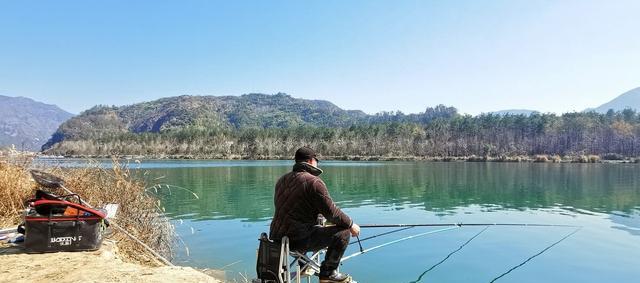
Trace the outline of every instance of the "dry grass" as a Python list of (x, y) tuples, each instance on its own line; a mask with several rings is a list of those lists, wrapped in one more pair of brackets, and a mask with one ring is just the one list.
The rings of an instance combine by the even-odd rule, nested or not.
[[(102, 169), (97, 164), (83, 168), (37, 168), (51, 173), (65, 180), (65, 187), (78, 194), (87, 202), (95, 207), (102, 207), (108, 203), (116, 203), (120, 205), (116, 220), (110, 220), (115, 222), (160, 254), (168, 258), (171, 256), (175, 235), (173, 227), (168, 220), (161, 212), (158, 199), (148, 193), (145, 184), (132, 176), (130, 171), (115, 160), (111, 169)], [(0, 160), (0, 224), (4, 227), (19, 224), (24, 205), (24, 200), (32, 196), (37, 185), (31, 178), (28, 171), (30, 163), (17, 164)], [(108, 237), (117, 242), (118, 249), (123, 257), (131, 261), (151, 265), (160, 265), (159, 261), (140, 245), (112, 227), (114, 233)], [(62, 189), (56, 189), (52, 192), (64, 196)]]
[(25, 166), (20, 164), (10, 164), (5, 160), (0, 160), (0, 228), (4, 228), (9, 226), (13, 226), (19, 223), (22, 212), (24, 209), (24, 201), (29, 197), (33, 195), (33, 184), (30, 180), (28, 172), (24, 170)]

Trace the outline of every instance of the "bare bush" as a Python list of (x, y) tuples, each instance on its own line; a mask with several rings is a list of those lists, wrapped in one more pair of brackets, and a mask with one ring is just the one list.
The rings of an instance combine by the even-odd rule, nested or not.
[[(120, 205), (117, 218), (109, 220), (116, 223), (144, 243), (166, 258), (170, 258), (175, 237), (175, 233), (173, 227), (169, 221), (161, 212), (158, 199), (147, 192), (144, 182), (133, 177), (131, 171), (114, 159), (113, 166), (109, 169), (104, 169), (95, 164), (82, 168), (41, 168), (65, 180), (65, 186), (82, 197), (88, 203), (95, 207), (102, 207), (108, 203), (116, 203)], [(33, 195), (36, 185), (32, 180), (28, 172), (31, 164), (16, 164), (5, 161), (0, 163), (0, 196), (2, 200), (0, 204), (0, 223), (4, 227), (18, 224), (21, 220), (21, 215), (24, 208), (24, 201)], [(151, 265), (160, 265), (159, 261), (139, 244), (114, 228), (114, 233), (108, 237), (116, 241), (121, 255), (131, 261)], [(56, 194), (62, 195), (67, 194), (61, 189), (50, 190)]]

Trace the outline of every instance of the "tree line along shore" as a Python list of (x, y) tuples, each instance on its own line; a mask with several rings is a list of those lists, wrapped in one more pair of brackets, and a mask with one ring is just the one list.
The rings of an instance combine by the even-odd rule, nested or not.
[[(608, 154), (603, 156), (595, 155), (581, 155), (571, 156), (549, 155), (521, 156), (500, 156), (496, 157), (486, 156), (444, 157), (389, 156), (321, 156), (322, 160), (327, 161), (411, 161), (438, 162), (492, 162), (515, 163), (640, 163), (640, 158), (629, 158), (615, 154)], [(229, 156), (221, 155), (216, 155), (206, 156), (200, 155), (196, 156), (190, 155), (170, 155), (160, 154), (147, 156), (137, 155), (86, 155), (56, 156), (38, 155), (42, 158), (62, 158), (85, 159), (109, 159), (118, 158), (132, 160), (143, 160), (147, 159), (162, 160), (290, 160), (294, 157), (288, 156), (249, 156), (233, 155)]]
[(611, 111), (603, 114), (594, 112), (576, 112), (559, 115), (535, 113), (528, 115), (483, 114), (475, 116), (459, 114), (455, 108), (440, 105), (417, 114), (404, 114), (400, 112), (383, 112), (379, 114), (351, 117), (351, 112), (335, 115), (340, 123), (318, 118), (330, 114), (294, 105), (284, 111), (263, 113), (258, 111), (237, 111), (228, 113), (228, 117), (212, 117), (212, 111), (186, 108), (183, 100), (168, 105), (156, 103), (145, 107), (95, 108), (64, 123), (43, 148), (43, 154), (80, 157), (141, 156), (152, 158), (244, 159), (286, 159), (301, 145), (310, 146), (328, 158), (353, 160), (391, 160), (398, 159), (421, 160), (517, 161), (554, 160), (582, 162), (586, 160), (634, 160), (640, 157), (640, 115), (635, 110)]

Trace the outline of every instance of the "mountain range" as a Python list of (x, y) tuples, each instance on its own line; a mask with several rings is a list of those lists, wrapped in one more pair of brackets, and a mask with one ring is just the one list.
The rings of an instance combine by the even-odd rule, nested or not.
[[(152, 101), (122, 106), (96, 106), (83, 112), (76, 117), (54, 105), (34, 101), (28, 98), (0, 96), (0, 147), (14, 144), (18, 149), (37, 150), (44, 144), (45, 149), (65, 139), (80, 139), (105, 136), (114, 134), (156, 132), (178, 130), (186, 128), (202, 129), (290, 128), (302, 126), (323, 127), (345, 127), (358, 124), (374, 122), (425, 122), (437, 117), (457, 114), (453, 107), (437, 106), (422, 113), (405, 115), (399, 112), (382, 112), (374, 115), (370, 115), (358, 110), (344, 110), (330, 102), (322, 100), (311, 100), (294, 98), (284, 93), (272, 94), (247, 94), (239, 96), (188, 96), (168, 97)], [(626, 108), (640, 109), (640, 88), (635, 88), (596, 108), (586, 110), (604, 113), (611, 109), (620, 111)], [(489, 112), (500, 115), (529, 115), (540, 112), (533, 110), (517, 109)]]
[(39, 150), (43, 143), (48, 140), (61, 124), (74, 115), (59, 108), (58, 106), (35, 101), (31, 99), (23, 97), (12, 97), (0, 95), (0, 147), (13, 145), (20, 150)]
[(317, 126), (340, 127), (350, 125), (355, 121), (368, 116), (364, 112), (344, 110), (329, 102), (320, 100), (297, 99), (285, 94), (279, 93), (274, 95), (258, 94), (249, 94), (238, 96), (183, 96), (163, 98), (153, 101), (118, 107), (106, 106), (96, 106), (65, 122), (44, 146), (45, 149), (56, 143), (69, 138), (73, 139), (95, 137), (114, 134), (170, 131), (187, 127), (199, 129), (268, 128), (284, 128), (302, 126)]
[(590, 110), (600, 113), (605, 113), (611, 109), (615, 111), (621, 111), (628, 108), (638, 110), (640, 110), (640, 87), (639, 87), (626, 92), (612, 100), (595, 108)]
[(332, 128), (347, 127), (360, 124), (382, 122), (425, 122), (438, 117), (451, 117), (457, 114), (455, 108), (440, 105), (434, 108), (427, 108), (426, 112), (405, 115), (400, 112), (384, 112), (374, 115), (370, 115), (358, 110), (344, 110), (330, 102), (322, 100), (311, 100), (295, 98), (282, 93), (272, 95), (264, 94), (247, 94), (239, 96), (183, 96), (163, 98), (158, 100), (119, 107), (109, 106), (96, 106), (63, 123), (42, 149), (47, 149), (64, 140), (78, 140), (97, 139), (131, 133), (152, 133), (178, 131), (207, 131), (211, 132), (243, 129), (277, 129), (307, 127), (319, 127)]

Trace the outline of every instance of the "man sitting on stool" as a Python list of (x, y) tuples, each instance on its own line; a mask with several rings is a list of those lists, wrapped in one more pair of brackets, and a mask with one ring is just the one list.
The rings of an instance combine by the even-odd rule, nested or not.
[[(295, 152), (295, 164), (292, 171), (282, 176), (276, 183), (274, 200), (275, 206), (275, 213), (270, 228), (270, 239), (278, 241), (285, 236), (289, 238), (291, 250), (302, 252), (313, 251), (327, 248), (327, 252), (321, 266), (319, 277), (321, 283), (351, 282), (351, 276), (337, 272), (338, 265), (349, 243), (350, 236), (358, 236), (361, 228), (336, 206), (329, 194), (326, 185), (318, 176), (323, 172), (318, 167), (318, 161), (316, 153), (308, 147), (302, 147)], [(317, 226), (317, 214), (321, 214), (335, 226)]]

